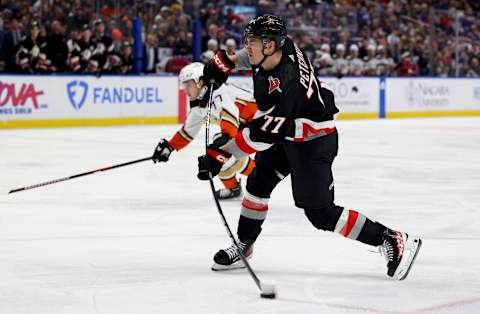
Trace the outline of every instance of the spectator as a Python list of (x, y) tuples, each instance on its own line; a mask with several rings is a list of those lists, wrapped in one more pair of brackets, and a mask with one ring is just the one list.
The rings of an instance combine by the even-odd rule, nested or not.
[(56, 73), (62, 73), (67, 71), (67, 67), (68, 49), (66, 41), (65, 32), (65, 28), (59, 20), (54, 20), (51, 24), (51, 28), (49, 37), (47, 38), (46, 51), (46, 57), (49, 64), (49, 72)]
[(83, 73), (88, 72), (86, 68), (89, 68), (96, 45), (92, 38), (92, 33), (88, 25), (86, 24), (81, 27), (81, 34), (80, 38), (76, 41), (70, 54), (70, 59), (69, 64), (71, 71), (78, 73)]
[(215, 55), (213, 51), (209, 50), (208, 50), (204, 52), (203, 52), (201, 56), (201, 62), (205, 64)]
[(375, 74), (376, 69), (377, 65), (377, 59), (375, 58), (376, 46), (373, 44), (369, 44), (367, 47), (367, 54), (363, 59), (365, 67), (364, 68), (363, 75), (367, 76), (371, 76)]
[(233, 38), (229, 38), (228, 40), (227, 38), (225, 45), (226, 43), (226, 51), (227, 55), (233, 55), (235, 52), (236, 47), (236, 43), (234, 39)]
[(398, 73), (398, 75), (402, 77), (409, 76), (417, 76), (418, 74), (418, 65), (414, 64), (412, 60), (411, 56), (409, 52), (405, 52), (402, 56), (402, 61), (399, 68)]
[(350, 47), (350, 53), (347, 59), (348, 61), (348, 74), (351, 76), (361, 76), (364, 67), (364, 63), (359, 57), (359, 49), (357, 45), (353, 43)]
[(125, 74), (132, 73), (134, 64), (133, 51), (131, 46), (129, 42), (124, 42), (121, 48), (120, 54), (121, 58), (121, 63), (120, 72), (117, 73), (120, 73)]
[(391, 74), (394, 68), (394, 63), (393, 59), (388, 56), (385, 48), (382, 44), (377, 47), (376, 65), (375, 74), (377, 76), (387, 76)]
[(480, 66), (478, 57), (473, 57), (470, 62), (470, 64), (465, 76), (467, 77), (474, 78), (479, 78), (480, 76)]
[(193, 51), (192, 44), (192, 39), (188, 37), (187, 38), (188, 33), (184, 31), (179, 31), (177, 34), (176, 42), (175, 44), (174, 55), (191, 55)]
[(215, 54), (218, 50), (218, 41), (215, 39), (212, 38), (208, 40), (207, 45), (207, 51), (211, 51)]
[(112, 38), (106, 34), (106, 30), (105, 23), (102, 19), (97, 19), (94, 23), (95, 33), (94, 31), (93, 40), (95, 47), (90, 60), (89, 65), (86, 71), (89, 73), (98, 73), (109, 67), (107, 61), (114, 52), (114, 46)]
[(155, 33), (149, 33), (147, 37), (146, 43), (143, 48), (143, 73), (157, 73), (157, 64), (160, 62), (156, 35)]
[(5, 64), (4, 68), (6, 72), (12, 72), (12, 73), (17, 71), (16, 60), (16, 54), (19, 45), (22, 38), (22, 33), (20, 29), (20, 26), (16, 18), (12, 18), (10, 21), (6, 21), (7, 29), (4, 35), (3, 43), (2, 47), (4, 56)]
[(323, 53), (321, 57), (318, 62), (318, 69), (317, 67), (316, 75), (321, 76), (330, 76), (334, 72), (332, 68), (332, 63), (331, 58), (329, 54)]
[(333, 59), (332, 64), (333, 71), (332, 74), (338, 77), (340, 77), (344, 76), (348, 74), (348, 62), (345, 58), (345, 53), (346, 49), (344, 45), (340, 43), (336, 45), (336, 54)]
[[(480, 55), (480, 32), (479, 3), (475, 0), (449, 1), (400, 1), (396, 0), (362, 1), (343, 0), (339, 1), (281, 1), (265, 0), (260, 2), (232, 0), (228, 4), (240, 4), (255, 5), (259, 14), (263, 10), (285, 16), (289, 25), (297, 30), (291, 34), (311, 57), (315, 54), (314, 67), (330, 62), (327, 56), (321, 61), (323, 54), (316, 53), (323, 44), (333, 47), (342, 43), (351, 59), (350, 47), (354, 44), (358, 46), (358, 59), (366, 58), (369, 45), (385, 47), (385, 55), (396, 63), (395, 69), (386, 75), (397, 75), (405, 60), (400, 57), (406, 52), (410, 53), (410, 60), (418, 69), (418, 75), (434, 75), (453, 76), (459, 66), (460, 75), (468, 75), (474, 57)], [(133, 43), (133, 28), (134, 8), (131, 4), (115, 8), (107, 2), (102, 2), (100, 6), (93, 6), (87, 0), (63, 1), (17, 1), (7, 0), (0, 3), (0, 68), (10, 72), (18, 71), (15, 57), (27, 26), (34, 21), (39, 22), (40, 37), (51, 39), (52, 31), (48, 24), (52, 21), (59, 21), (63, 29), (62, 34), (67, 35), (69, 51), (67, 71), (72, 71), (72, 46), (77, 36), (74, 30), (101, 18), (103, 26), (96, 23), (94, 35), (95, 55), (90, 58), (88, 70), (76, 67), (75, 73), (104, 71), (112, 67), (108, 63), (111, 55), (120, 55), (124, 40)], [(135, 2), (143, 27), (142, 33), (147, 41), (148, 34), (156, 33), (161, 56), (159, 66), (164, 66), (170, 58), (180, 55), (189, 58), (192, 51), (192, 25), (193, 5), (191, 1), (141, 0)], [(239, 44), (242, 40), (241, 36), (246, 19), (240, 15), (235, 15), (231, 7), (224, 14), (223, 2), (200, 3), (199, 18), (202, 23), (202, 51), (206, 51), (208, 39), (217, 39), (218, 47), (227, 49), (226, 40), (231, 37)], [(456, 41), (460, 44), (460, 56), (458, 65), (454, 63)], [(455, 40), (456, 15), (460, 17), (459, 39)], [(430, 24), (434, 25), (435, 42), (430, 41)], [(40, 54), (46, 67), (51, 71), (46, 54)], [(430, 20), (429, 9), (434, 9), (434, 19)], [(377, 70), (384, 74), (386, 67), (382, 66)], [(109, 49), (111, 45), (103, 36), (110, 39), (114, 49)], [(368, 75), (376, 75), (376, 68)], [(53, 49), (49, 49), (49, 54), (55, 53)], [(321, 72), (327, 71), (324, 64)]]

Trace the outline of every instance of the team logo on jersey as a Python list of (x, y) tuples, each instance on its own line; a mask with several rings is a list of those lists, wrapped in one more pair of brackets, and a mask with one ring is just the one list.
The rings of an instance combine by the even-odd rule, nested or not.
[(280, 88), (280, 80), (278, 78), (274, 78), (271, 76), (270, 75), (268, 79), (269, 83), (269, 94), (276, 90), (281, 93), (283, 91)]

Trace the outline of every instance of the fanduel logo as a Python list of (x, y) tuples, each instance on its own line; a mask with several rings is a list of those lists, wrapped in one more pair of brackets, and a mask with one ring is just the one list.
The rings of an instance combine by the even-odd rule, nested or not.
[(80, 110), (85, 102), (88, 92), (88, 85), (86, 82), (82, 81), (75, 80), (67, 84), (67, 91), (70, 102), (74, 109), (79, 110)]

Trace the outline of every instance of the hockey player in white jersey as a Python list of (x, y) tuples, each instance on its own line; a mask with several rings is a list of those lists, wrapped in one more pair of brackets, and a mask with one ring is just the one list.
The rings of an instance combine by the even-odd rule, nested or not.
[[(202, 80), (204, 65), (197, 62), (184, 66), (179, 75), (179, 79), (189, 98), (190, 110), (183, 126), (174, 135), (170, 140), (162, 139), (155, 148), (153, 159), (154, 163), (168, 161), (171, 153), (183, 149), (197, 136), (207, 115), (206, 107), (210, 93), (209, 88)], [(253, 92), (230, 84), (225, 84), (213, 91), (211, 116), (212, 122), (219, 124), (222, 133), (216, 136), (224, 136), (230, 138), (235, 138), (241, 123), (245, 123), (251, 120), (257, 110), (256, 104), (253, 100)], [(229, 199), (241, 197), (241, 186), (236, 174), (248, 176), (255, 166), (255, 160), (247, 156), (242, 158), (233, 160), (224, 165), (218, 176), (226, 188), (216, 191), (218, 199)]]

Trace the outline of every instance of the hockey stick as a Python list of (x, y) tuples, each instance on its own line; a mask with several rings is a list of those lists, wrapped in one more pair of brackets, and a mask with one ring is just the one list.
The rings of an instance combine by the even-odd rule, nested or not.
[[(269, 298), (273, 299), (276, 298), (276, 291), (275, 286), (262, 283), (253, 270), (245, 257), (236, 240), (233, 234), (225, 217), (217, 196), (215, 192), (215, 188), (212, 177), (210, 175), (209, 180), (211, 190), (216, 206), (217, 210), (221, 217), (224, 225), (230, 238), (235, 246), (238, 252), (240, 257), (261, 293), (259, 294), (263, 298)], [(209, 139), (210, 124), (211, 110), (211, 105), (213, 90), (213, 83), (210, 87), (210, 92), (209, 99), (207, 105), (206, 135), (205, 140), (205, 146), (206, 150), (208, 149)]]
[(94, 170), (74, 175), (70, 176), (41, 183), (33, 185), (15, 189), (11, 190), (8, 192), (9, 194), (36, 188), (61, 182), (88, 175), (109, 170), (137, 163), (152, 159), (152, 157), (147, 157), (145, 158), (144, 158), (128, 162), (107, 167), (101, 168)]

